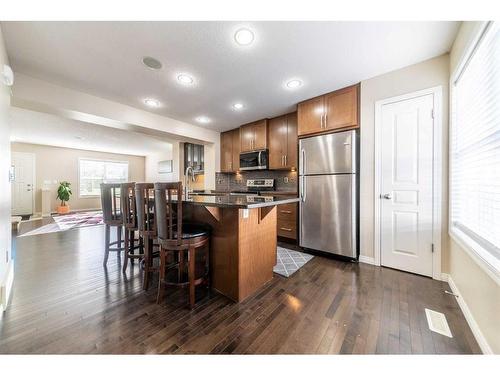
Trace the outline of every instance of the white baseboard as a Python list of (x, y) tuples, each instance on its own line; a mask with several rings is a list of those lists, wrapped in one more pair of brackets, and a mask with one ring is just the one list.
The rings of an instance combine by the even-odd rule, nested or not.
[(14, 263), (11, 259), (7, 268), (7, 272), (4, 280), (0, 286), (0, 315), (2, 315), (4, 310), (7, 308), (9, 301), (14, 279)]
[(483, 353), (484, 354), (494, 354), (491, 348), (487, 342), (464, 299), (463, 298), (458, 288), (450, 275), (443, 273), (442, 276), (443, 281), (447, 281), (450, 287), (452, 292), (457, 296), (456, 298), (461, 310), (465, 317), (467, 322)]
[(363, 256), (365, 255), (360, 255), (359, 258), (359, 262), (373, 265), (377, 265), (375, 263), (375, 259), (373, 257)]

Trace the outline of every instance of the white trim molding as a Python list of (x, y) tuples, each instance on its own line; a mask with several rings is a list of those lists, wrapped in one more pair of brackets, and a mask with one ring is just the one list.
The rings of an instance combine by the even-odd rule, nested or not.
[(443, 273), (443, 281), (447, 281), (453, 294), (455, 294), (457, 302), (472, 332), (483, 354), (494, 354), (493, 350), (492, 350), (473, 316), (460, 291), (450, 275)]
[(377, 265), (374, 258), (372, 257), (361, 255), (359, 257), (359, 262), (362, 263), (373, 265)]
[(443, 152), (442, 141), (443, 134), (442, 113), (442, 86), (436, 86), (406, 94), (381, 100), (375, 102), (375, 154), (374, 179), (374, 264), (379, 266), (381, 265), (380, 226), (380, 216), (381, 212), (380, 201), (381, 165), (381, 114), (383, 105), (415, 98), (426, 95), (433, 94), (433, 100), (434, 116), (433, 147), (433, 242), (434, 246), (433, 261), (433, 270), (432, 275), (433, 279), (441, 280), (441, 238), (442, 234), (441, 221), (441, 210), (442, 198), (441, 194), (442, 186), (442, 156)]
[(14, 263), (12, 259), (8, 264), (7, 268), (7, 272), (5, 278), (0, 286), (0, 318), (3, 314), (3, 311), (7, 309), (14, 280)]

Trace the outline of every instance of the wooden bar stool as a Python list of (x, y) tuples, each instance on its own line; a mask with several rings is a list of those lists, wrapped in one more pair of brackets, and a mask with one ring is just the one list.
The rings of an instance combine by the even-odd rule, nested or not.
[(135, 196), (137, 212), (137, 221), (139, 233), (143, 239), (144, 247), (144, 258), (143, 262), (144, 266), (143, 289), (147, 291), (149, 284), (150, 274), (158, 271), (158, 268), (153, 266), (153, 258), (159, 254), (153, 252), (154, 240), (157, 239), (157, 235), (155, 218), (154, 187), (153, 183), (135, 183)]
[[(158, 287), (157, 304), (162, 300), (164, 285), (174, 285), (184, 287), (189, 287), (189, 304), (192, 309), (195, 304), (195, 286), (205, 284), (209, 289), (209, 250), (210, 228), (204, 224), (188, 223), (183, 224), (182, 213), (182, 183), (154, 183), (156, 220), (160, 250), (160, 274)], [(167, 263), (167, 256), (172, 253), (177, 260), (178, 274), (178, 282), (170, 282), (166, 281), (166, 272), (169, 267)], [(203, 275), (196, 277), (196, 259), (199, 249), (203, 250), (204, 270)], [(185, 260), (187, 254), (187, 281), (182, 281), (185, 271)]]
[[(105, 225), (105, 253), (103, 263), (106, 267), (110, 251), (111, 252), (117, 252), (120, 256), (120, 252), (126, 248), (122, 244), (122, 237), (123, 221), (120, 203), (121, 184), (106, 183), (100, 184), (101, 194), (101, 202), (103, 214), (103, 221)], [(117, 241), (110, 242), (110, 233), (111, 227), (116, 227), (117, 233)]]
[[(123, 267), (123, 272), (126, 271), (129, 260), (133, 263), (134, 259), (143, 259), (144, 257), (143, 241), (141, 236), (137, 236), (140, 238), (135, 239), (135, 233), (138, 229), (135, 194), (135, 182), (129, 183), (121, 183), (121, 201), (123, 224), (125, 232), (124, 241), (125, 253)], [(135, 254), (135, 249), (139, 249), (139, 254)]]

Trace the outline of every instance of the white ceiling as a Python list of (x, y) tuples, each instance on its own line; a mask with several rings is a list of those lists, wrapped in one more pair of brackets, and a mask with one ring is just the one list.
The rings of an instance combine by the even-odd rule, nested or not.
[(31, 143), (95, 151), (123, 154), (145, 156), (153, 154), (163, 154), (172, 152), (172, 144), (166, 139), (160, 139), (142, 134), (63, 118), (59, 116), (12, 107), (10, 112), (11, 118), (11, 142)]
[[(79, 90), (194, 124), (196, 116), (209, 116), (213, 121), (205, 126), (218, 130), (230, 129), (247, 122), (288, 112), (299, 101), (449, 52), (459, 26), (457, 22), (119, 22), (1, 22), (9, 58), (14, 70), (70, 88)], [(243, 26), (251, 28), (255, 33), (255, 41), (249, 48), (234, 44), (234, 31)], [(141, 64), (142, 56), (152, 56), (164, 63), (161, 71), (151, 71)], [(196, 78), (196, 83), (192, 88), (177, 84), (176, 77), (179, 72), (188, 72)], [(283, 83), (294, 76), (302, 79), (304, 84), (300, 89), (290, 91), (283, 88)], [(164, 106), (151, 110), (142, 103), (148, 97), (159, 99)], [(246, 109), (236, 113), (231, 107), (235, 101), (244, 102)]]

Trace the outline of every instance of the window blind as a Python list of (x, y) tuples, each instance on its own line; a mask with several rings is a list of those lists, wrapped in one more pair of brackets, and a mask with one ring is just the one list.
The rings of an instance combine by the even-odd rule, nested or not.
[(490, 22), (486, 28), (452, 87), (452, 114), (450, 166), (451, 180), (451, 230), (458, 230), (476, 244), (475, 248), (485, 253), (497, 270), (500, 259), (500, 37), (498, 22)]

